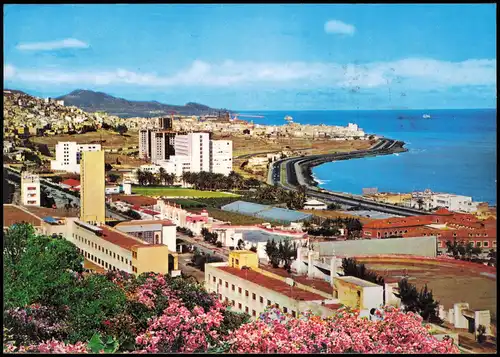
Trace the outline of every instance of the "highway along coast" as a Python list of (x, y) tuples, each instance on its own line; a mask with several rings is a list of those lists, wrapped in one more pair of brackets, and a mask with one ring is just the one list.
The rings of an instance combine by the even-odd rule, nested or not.
[(358, 206), (363, 209), (403, 216), (424, 215), (429, 213), (421, 210), (372, 201), (359, 195), (349, 194), (338, 192), (334, 192), (319, 188), (312, 177), (311, 168), (331, 161), (344, 160), (382, 155), (386, 155), (408, 151), (404, 146), (404, 142), (386, 138), (382, 138), (368, 149), (348, 152), (287, 158), (272, 163), (269, 168), (268, 177), (268, 183), (272, 185), (277, 185), (289, 190), (295, 190), (300, 186), (305, 186), (307, 195), (328, 202), (335, 202), (351, 207)]

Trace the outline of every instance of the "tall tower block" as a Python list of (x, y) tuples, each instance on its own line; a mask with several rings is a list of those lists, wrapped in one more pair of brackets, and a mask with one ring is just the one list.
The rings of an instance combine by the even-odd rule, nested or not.
[(100, 225), (105, 223), (105, 168), (104, 151), (96, 151), (94, 152), (83, 152), (81, 161), (80, 174), (81, 187), (80, 190), (80, 219), (87, 223), (95, 225)]

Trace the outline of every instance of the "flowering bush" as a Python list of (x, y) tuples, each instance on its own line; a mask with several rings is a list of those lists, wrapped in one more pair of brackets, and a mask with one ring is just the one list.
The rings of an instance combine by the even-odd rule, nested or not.
[(22, 346), (18, 348), (14, 345), (4, 346), (4, 352), (10, 353), (14, 352), (25, 353), (64, 353), (68, 354), (73, 353), (89, 353), (89, 351), (86, 343), (78, 342), (75, 344), (66, 344), (63, 342), (52, 339), (41, 343), (36, 345)]
[(58, 339), (63, 339), (67, 336), (68, 325), (65, 321), (69, 308), (66, 306), (62, 308), (49, 307), (38, 304), (33, 304), (25, 308), (15, 308), (4, 311), (4, 323), (9, 326), (10, 330), (14, 337), (16, 344), (27, 344), (39, 342), (53, 338)]
[(359, 312), (342, 308), (333, 317), (323, 318), (309, 314), (305, 314), (296, 318), (283, 314), (277, 309), (270, 310), (261, 315), (258, 320), (244, 325), (233, 334), (230, 352), (237, 353), (343, 353), (347, 352), (364, 353), (457, 353), (458, 349), (453, 344), (451, 340), (439, 341), (429, 334), (428, 328), (422, 325), (422, 318), (416, 314), (410, 313), (406, 314), (395, 308), (385, 308), (383, 319), (378, 321), (370, 321), (364, 318), (359, 318)]

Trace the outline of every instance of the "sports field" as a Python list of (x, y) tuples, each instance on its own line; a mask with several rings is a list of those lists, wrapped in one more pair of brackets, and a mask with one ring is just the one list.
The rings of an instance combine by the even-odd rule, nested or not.
[(144, 196), (161, 197), (159, 196), (172, 197), (193, 197), (204, 198), (223, 197), (227, 197), (238, 196), (238, 195), (229, 193), (213, 191), (204, 191), (192, 189), (184, 188), (157, 187), (133, 187), (132, 190), (134, 194), (139, 194)]

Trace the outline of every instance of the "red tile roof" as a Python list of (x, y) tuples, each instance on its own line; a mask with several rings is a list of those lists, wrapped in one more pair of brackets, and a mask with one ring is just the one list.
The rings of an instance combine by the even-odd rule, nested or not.
[(156, 204), (157, 200), (153, 198), (139, 195), (119, 195), (115, 194), (110, 196), (113, 202), (116, 201), (123, 201), (132, 205), (145, 206), (152, 206)]
[(452, 215), (454, 214), (447, 209), (445, 208), (439, 208), (438, 210), (434, 212), (434, 214), (439, 215)]
[(155, 211), (147, 209), (143, 209), (142, 212), (149, 215), (154, 216), (160, 215), (160, 212)]
[(323, 296), (300, 289), (296, 287), (291, 287), (283, 281), (269, 277), (250, 269), (248, 270), (242, 270), (231, 267), (216, 267), (219, 269), (240, 278), (274, 291), (297, 300), (309, 301), (316, 300), (326, 300)]
[(73, 187), (76, 187), (81, 185), (80, 181), (73, 179), (68, 179), (63, 181), (60, 183), (66, 185)]
[(133, 246), (139, 245), (137, 246), (147, 246), (141, 240), (135, 239), (128, 235), (119, 231), (110, 228), (105, 226), (98, 227), (101, 228), (103, 233), (101, 238), (111, 243), (119, 246), (130, 251)]
[(13, 205), (7, 205), (3, 204), (3, 227), (9, 227), (13, 225), (13, 224), (25, 222), (31, 224), (36, 227), (40, 227), (42, 223), (42, 219), (22, 209), (21, 207)]
[(175, 225), (172, 221), (168, 220), (164, 219), (166, 220), (136, 220), (121, 222), (116, 225), (117, 226), (125, 226), (125, 225), (129, 226), (140, 225), (157, 224), (161, 224), (164, 226), (175, 226)]

